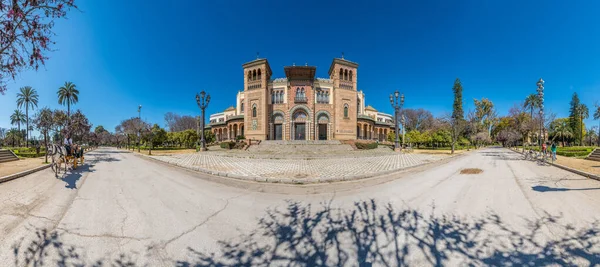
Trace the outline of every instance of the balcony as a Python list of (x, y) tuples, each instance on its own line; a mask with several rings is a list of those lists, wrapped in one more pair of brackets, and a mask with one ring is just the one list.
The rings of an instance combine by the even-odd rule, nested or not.
[(307, 98), (304, 96), (297, 96), (294, 98), (294, 102), (297, 103), (307, 103)]
[(353, 88), (353, 83), (352, 81), (348, 81), (340, 80), (339, 83), (340, 88), (345, 89), (347, 89), (352, 90)]
[(262, 88), (262, 80), (256, 80), (252, 81), (249, 81), (247, 82), (248, 90)]

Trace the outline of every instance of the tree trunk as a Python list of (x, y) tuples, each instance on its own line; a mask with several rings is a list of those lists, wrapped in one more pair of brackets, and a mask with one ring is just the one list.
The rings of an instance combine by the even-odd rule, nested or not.
[(26, 101), (26, 137), (25, 139), (26, 143), (26, 147), (28, 147), (28, 133), (29, 129), (28, 124), (29, 117), (28, 116), (28, 104)]
[(47, 129), (44, 133), (44, 141), (46, 149), (45, 158), (45, 163), (48, 163), (48, 158), (47, 160), (48, 153), (47, 138), (47, 131), (48, 133)]

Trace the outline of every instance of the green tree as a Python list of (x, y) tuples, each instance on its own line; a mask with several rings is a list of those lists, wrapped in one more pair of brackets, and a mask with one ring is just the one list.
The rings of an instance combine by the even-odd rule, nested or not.
[(486, 98), (482, 98), (481, 100), (474, 99), (474, 102), (476, 109), (475, 115), (480, 125), (487, 131), (489, 136), (491, 136), (491, 130), (494, 124), (497, 123), (496, 114), (493, 102)]
[[(34, 124), (36, 128), (40, 131), (44, 138), (44, 145), (47, 149), (48, 145), (48, 141), (49, 133), (53, 127), (54, 123), (52, 111), (48, 108), (44, 106), (34, 117)], [(46, 152), (45, 158), (45, 162), (49, 162), (47, 160), (47, 154)]]
[[(19, 136), (18, 142), (20, 142), (20, 136), (21, 130), (20, 125), (26, 121), (26, 116), (19, 110), (14, 110), (13, 114), (10, 116), (11, 124), (13, 125), (17, 125), (17, 129), (19, 133), (20, 134), (16, 136)], [(14, 139), (13, 142), (14, 144)]]
[(151, 131), (152, 131), (152, 141), (153, 147), (159, 146), (164, 144), (167, 140), (167, 133), (165, 129), (161, 128), (158, 124), (154, 124)]
[(587, 106), (581, 102), (576, 109), (577, 114), (579, 121), (578, 125), (580, 125), (578, 129), (580, 146), (583, 146), (583, 142), (584, 132), (585, 127), (583, 123), (583, 119), (587, 119), (589, 116), (589, 110)]
[[(67, 105), (67, 118), (71, 119), (70, 118), (70, 107), (72, 104), (76, 104), (78, 101), (79, 90), (75, 87), (77, 86), (71, 82), (66, 82), (63, 86), (59, 88), (57, 93), (58, 95), (58, 103), (61, 105)], [(70, 124), (69, 120), (66, 125)]]
[(563, 148), (565, 145), (566, 147), (565, 139), (573, 138), (574, 136), (573, 132), (569, 124), (569, 120), (566, 118), (560, 118), (562, 119), (557, 119), (552, 122), (550, 126), (550, 133), (553, 137), (551, 138), (553, 139), (557, 138), (561, 140)]
[(214, 133), (213, 132), (209, 130), (205, 130), (204, 132), (206, 143), (209, 144), (214, 143), (216, 141), (216, 137)]
[(539, 96), (536, 94), (529, 94), (531, 95), (527, 96), (523, 105), (524, 108), (530, 110), (530, 115), (533, 119), (533, 115), (534, 109), (535, 109), (540, 107), (541, 103)]
[(25, 106), (26, 114), (25, 112), (26, 122), (26, 135), (25, 139), (26, 141), (26, 145), (28, 148), (29, 134), (29, 116), (28, 114), (29, 108), (34, 109), (38, 104), (38, 94), (35, 89), (29, 86), (20, 87), (20, 91), (17, 95), (17, 104), (18, 108)]
[(20, 132), (18, 129), (12, 128), (6, 132), (6, 143), (11, 142), (13, 147), (15, 147), (15, 143), (19, 141), (20, 139)]
[(463, 88), (460, 79), (457, 78), (454, 83), (453, 88), (454, 98), (453, 107), (453, 111), (449, 122), (451, 126), (452, 141), (451, 150), (452, 155), (455, 150), (455, 146), (462, 132), (464, 123), (464, 114), (463, 107), (462, 94)]
[[(595, 120), (600, 120), (600, 105), (596, 105), (596, 109), (594, 113), (594, 118)], [(598, 141), (597, 145), (600, 146), (600, 121), (599, 121), (598, 134), (598, 138), (597, 143)]]
[(94, 131), (97, 135), (98, 134), (105, 132), (109, 132), (101, 125), (99, 125), (95, 127)]
[[(581, 103), (579, 98), (576, 92), (574, 92), (570, 103), (569, 116), (569, 125), (571, 129), (575, 132), (578, 132), (581, 128), (579, 116), (581, 107)], [(579, 134), (575, 134), (575, 140), (578, 144), (579, 142)]]

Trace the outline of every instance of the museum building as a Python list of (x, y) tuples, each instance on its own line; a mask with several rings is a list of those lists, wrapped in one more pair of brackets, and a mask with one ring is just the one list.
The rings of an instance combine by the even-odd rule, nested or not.
[(231, 106), (224, 111), (210, 116), (209, 128), (215, 134), (217, 141), (234, 140), (238, 136), (243, 136), (247, 139), (264, 140), (349, 140), (362, 139), (384, 141), (389, 132), (394, 132), (393, 116), (379, 112), (371, 106), (365, 106), (365, 94), (357, 89), (358, 64), (342, 58), (334, 58), (328, 72), (329, 78), (315, 78), (316, 66), (285, 66), (284, 70), (286, 78), (273, 78), (271, 68), (267, 59), (259, 59), (243, 64), (244, 89), (237, 94), (235, 107)]

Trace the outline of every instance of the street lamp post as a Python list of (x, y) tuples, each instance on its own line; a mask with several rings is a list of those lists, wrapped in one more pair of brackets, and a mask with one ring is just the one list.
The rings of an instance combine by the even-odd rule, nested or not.
[(397, 90), (393, 93), (395, 94), (390, 94), (390, 102), (393, 108), (394, 108), (395, 134), (395, 151), (401, 151), (401, 148), (399, 144), (399, 120), (398, 116), (400, 115), (400, 110), (401, 110), (404, 103), (404, 94), (400, 95), (399, 91)]
[(536, 82), (537, 87), (537, 91), (539, 100), (539, 105), (540, 111), (539, 109), (540, 119), (540, 151), (542, 151), (543, 140), (544, 110), (544, 81), (541, 77), (537, 83)]
[(141, 124), (142, 126), (141, 119), (141, 111), (142, 105), (139, 105), (138, 108), (138, 124), (139, 122), (138, 129), (138, 139), (137, 143), (138, 147), (138, 152), (140, 152), (141, 134)]
[(210, 95), (206, 94), (206, 92), (205, 91), (201, 91), (199, 95), (198, 93), (196, 96), (197, 105), (201, 110), (202, 121), (201, 119), (201, 146), (200, 151), (206, 151), (206, 143), (204, 131), (205, 125), (205, 110), (207, 107), (210, 101)]
[(405, 142), (405, 116), (403, 113), (401, 118), (402, 130), (402, 148), (404, 148)]

